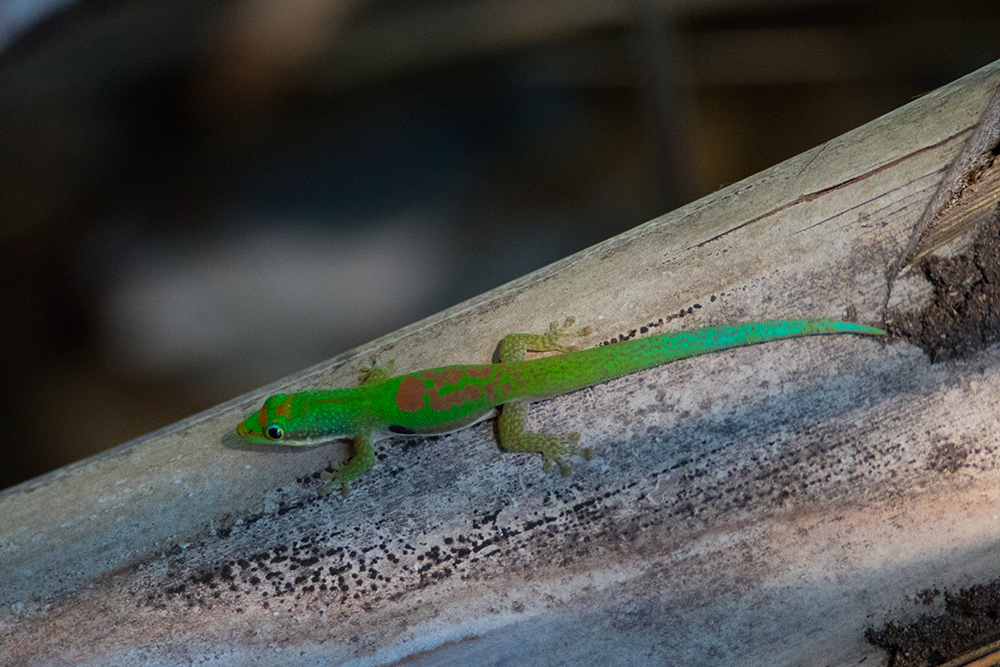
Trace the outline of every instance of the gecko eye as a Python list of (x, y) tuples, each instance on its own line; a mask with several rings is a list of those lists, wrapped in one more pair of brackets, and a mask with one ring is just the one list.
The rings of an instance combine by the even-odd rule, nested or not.
[(272, 440), (281, 440), (284, 434), (282, 429), (276, 425), (271, 425), (267, 427), (266, 432), (267, 437)]

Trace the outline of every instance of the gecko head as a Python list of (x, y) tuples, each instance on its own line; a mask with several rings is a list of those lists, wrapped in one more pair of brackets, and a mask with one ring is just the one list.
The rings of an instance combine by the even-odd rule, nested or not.
[(317, 444), (309, 433), (303, 431), (303, 421), (299, 404), (301, 402), (296, 394), (276, 394), (266, 399), (262, 408), (237, 425), (236, 431), (238, 436), (250, 442), (269, 444), (300, 445)]
[(336, 428), (332, 428), (328, 417), (324, 425), (320, 420), (318, 413), (311, 409), (311, 399), (305, 394), (293, 394), (270, 395), (259, 410), (237, 425), (236, 430), (237, 435), (245, 440), (255, 443), (297, 446), (310, 446), (319, 444), (341, 436)]
[(293, 396), (285, 394), (277, 394), (268, 398), (261, 409), (237, 425), (236, 431), (238, 436), (248, 441), (258, 443), (276, 444), (280, 443), (289, 444), (295, 444), (285, 442), (288, 432), (288, 419)]

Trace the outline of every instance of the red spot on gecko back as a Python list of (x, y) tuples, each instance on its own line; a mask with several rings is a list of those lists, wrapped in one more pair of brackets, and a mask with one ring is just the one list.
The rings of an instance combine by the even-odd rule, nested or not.
[[(416, 375), (404, 377), (396, 394), (396, 406), (403, 412), (417, 412), (426, 406), (438, 412), (444, 412), (461, 406), (467, 402), (481, 400), (485, 392), (495, 396), (492, 383), (484, 386), (465, 384), (469, 379), (489, 377), (495, 371), (491, 365), (480, 365), (427, 370)], [(431, 387), (426, 386), (429, 380)]]
[(436, 387), (428, 395), (430, 406), (434, 409), (440, 411), (445, 411), (459, 406), (468, 401), (474, 401), (480, 397), (482, 392), (480, 386), (468, 385), (460, 389), (442, 394), (440, 389)]
[(404, 377), (396, 394), (396, 402), (399, 409), (404, 412), (415, 412), (424, 407), (427, 403), (427, 391), (423, 381), (416, 377), (410, 376)]
[(447, 368), (439, 371), (435, 371), (429, 370), (422, 373), (423, 378), (430, 380), (434, 383), (434, 388), (438, 389), (442, 388), (447, 384), (458, 384), (463, 378), (464, 374), (462, 368)]

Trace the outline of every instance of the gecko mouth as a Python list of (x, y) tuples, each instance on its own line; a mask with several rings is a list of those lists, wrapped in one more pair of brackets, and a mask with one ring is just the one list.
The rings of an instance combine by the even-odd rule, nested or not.
[(339, 436), (323, 436), (319, 437), (301, 436), (294, 437), (288, 434), (280, 440), (273, 440), (264, 435), (257, 433), (246, 427), (244, 422), (240, 422), (236, 427), (236, 432), (238, 436), (251, 442), (272, 445), (280, 447), (312, 447), (324, 444), (339, 439)]

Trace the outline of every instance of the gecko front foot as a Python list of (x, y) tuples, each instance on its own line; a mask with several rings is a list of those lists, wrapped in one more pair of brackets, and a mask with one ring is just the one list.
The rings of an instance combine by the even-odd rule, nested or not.
[(341, 494), (345, 498), (350, 494), (350, 482), (373, 466), (375, 459), (375, 455), (371, 435), (367, 433), (362, 433), (354, 437), (354, 455), (345, 463), (331, 461), (328, 467), (332, 469), (332, 473), (325, 470), (321, 473), (321, 479), (326, 483), (320, 488), (319, 495), (324, 496), (339, 484), (341, 488)]
[(372, 359), (371, 365), (360, 370), (358, 377), (360, 384), (364, 385), (377, 383), (387, 380), (391, 374), (395, 360), (393, 359), (383, 362), (381, 353), (376, 353)]
[(347, 498), (350, 492), (350, 479), (344, 478), (342, 473), (345, 466), (340, 463), (331, 461), (328, 465), (332, 472), (325, 469), (321, 472), (320, 477), (324, 484), (319, 490), (319, 496), (323, 497), (330, 493), (336, 486), (340, 487), (342, 497)]

